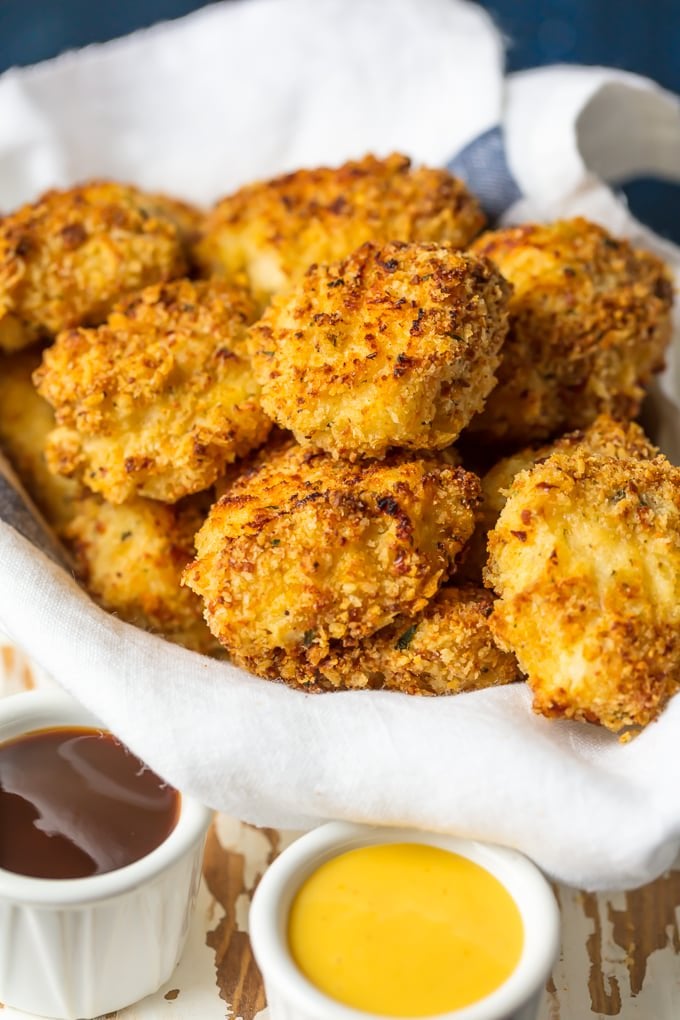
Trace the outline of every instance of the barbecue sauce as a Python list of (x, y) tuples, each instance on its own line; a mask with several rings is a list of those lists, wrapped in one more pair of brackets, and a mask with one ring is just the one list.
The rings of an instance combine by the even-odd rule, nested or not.
[(180, 794), (158, 777), (109, 732), (85, 727), (59, 727), (34, 731), (0, 744), (0, 868), (19, 874), (48, 879), (81, 878), (117, 870), (147, 855), (167, 838), (177, 823), (180, 807)]

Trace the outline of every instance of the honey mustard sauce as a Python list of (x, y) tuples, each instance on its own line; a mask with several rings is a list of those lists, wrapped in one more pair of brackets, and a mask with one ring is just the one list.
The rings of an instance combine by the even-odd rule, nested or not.
[(523, 922), (515, 901), (501, 883), (484, 868), (462, 856), (430, 845), (404, 843), (365, 846), (342, 854), (323, 863), (298, 889), (289, 916), (288, 941), (295, 963), (308, 980), (328, 996), (355, 1009), (387, 1016), (430, 1017), (469, 1005), (489, 995), (509, 977), (519, 962), (524, 942)]

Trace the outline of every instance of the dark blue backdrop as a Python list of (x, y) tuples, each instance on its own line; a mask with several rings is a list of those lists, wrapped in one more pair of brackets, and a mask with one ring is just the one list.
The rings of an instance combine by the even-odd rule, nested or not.
[[(508, 38), (508, 67), (512, 70), (559, 61), (612, 65), (648, 75), (674, 91), (680, 92), (680, 0), (488, 0), (484, 3)], [(102, 41), (163, 19), (177, 17), (205, 4), (189, 0), (53, 0), (0, 0), (0, 71), (14, 64), (29, 64), (92, 41)], [(625, 188), (634, 211), (657, 229), (680, 242), (680, 188), (638, 180)]]

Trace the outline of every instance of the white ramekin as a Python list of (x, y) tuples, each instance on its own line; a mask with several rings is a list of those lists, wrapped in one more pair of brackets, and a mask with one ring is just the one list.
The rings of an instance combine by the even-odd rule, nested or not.
[[(212, 812), (192, 800), (182, 796), (178, 823), (166, 840), (144, 858), (110, 873), (77, 879), (55, 880), (22, 876), (0, 869), (0, 1002), (39, 1015), (70, 1020), (94, 1017), (120, 1009), (157, 990), (170, 976), (181, 955), (200, 880), (203, 845)], [(53, 691), (33, 691), (0, 699), (0, 742), (31, 731), (52, 726), (100, 726), (100, 722), (69, 696)]]
[(342, 853), (366, 845), (399, 842), (412, 842), (431, 845), (455, 852), (482, 866), (497, 878), (514, 898), (523, 919), (525, 939), (520, 961), (508, 980), (493, 993), (471, 1006), (440, 1015), (440, 1020), (535, 1020), (543, 991), (559, 949), (559, 913), (552, 890), (538, 869), (518, 852), (502, 847), (404, 828), (381, 828), (342, 823), (329, 823), (300, 838), (278, 857), (265, 874), (256, 891), (250, 913), (250, 935), (254, 954), (263, 975), (271, 1020), (390, 1020), (384, 1017), (359, 1011), (332, 1000), (312, 985), (297, 968), (289, 952), (287, 936), (288, 917), (294, 896), (304, 880), (324, 862)]

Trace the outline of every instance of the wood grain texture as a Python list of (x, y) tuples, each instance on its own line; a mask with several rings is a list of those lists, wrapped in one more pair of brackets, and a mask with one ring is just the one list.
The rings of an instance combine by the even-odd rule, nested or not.
[(591, 1011), (609, 1016), (618, 1015), (621, 1011), (621, 995), (617, 976), (610, 974), (606, 974), (603, 959), (603, 935), (600, 914), (600, 905), (596, 896), (584, 894), (582, 900), (584, 916), (592, 922), (593, 928), (586, 942), (586, 946), (590, 963), (588, 982), (590, 997)]
[(236, 911), (239, 896), (252, 894), (245, 884), (245, 860), (243, 854), (223, 848), (213, 826), (208, 835), (204, 863), (204, 878), (211, 894), (224, 912), (216, 927), (207, 932), (206, 941), (215, 954), (216, 980), (220, 995), (231, 1008), (232, 1012), (244, 1020), (252, 1020), (266, 1005), (261, 976), (253, 958), (248, 934), (238, 929)]
[(680, 953), (680, 935), (678, 924), (680, 905), (680, 872), (674, 871), (661, 877), (654, 883), (626, 893), (624, 908), (618, 909), (610, 903), (608, 907), (608, 916), (612, 926), (613, 942), (624, 950), (626, 967), (629, 975), (630, 991), (632, 996), (638, 996), (644, 986), (649, 960), (653, 953), (670, 948), (677, 958)]
[(563, 887), (557, 890), (562, 916), (562, 951), (547, 990), (545, 1006), (539, 1020), (582, 1020), (593, 1017), (616, 1017), (620, 1020), (677, 1020), (680, 1014), (680, 872), (672, 871), (638, 890), (597, 895)]

